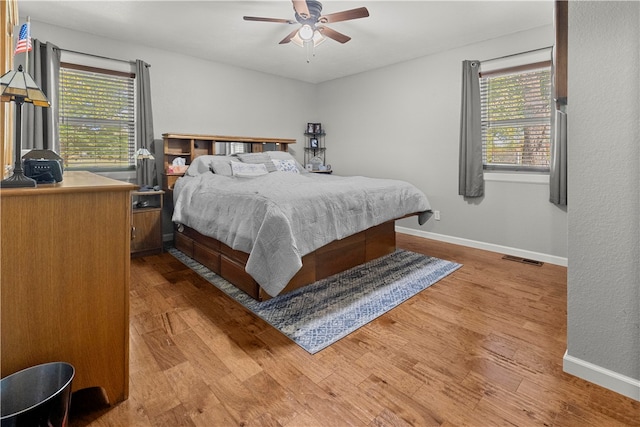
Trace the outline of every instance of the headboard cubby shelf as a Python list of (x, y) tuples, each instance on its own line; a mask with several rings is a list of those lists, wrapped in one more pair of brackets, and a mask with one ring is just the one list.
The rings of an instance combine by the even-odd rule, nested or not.
[(188, 166), (196, 157), (203, 155), (212, 155), (216, 154), (216, 143), (243, 143), (250, 144), (251, 152), (260, 152), (272, 150), (288, 151), (288, 144), (296, 144), (296, 139), (252, 137), (209, 135), (170, 133), (163, 133), (164, 155), (163, 188), (166, 191), (172, 189), (175, 182), (184, 173), (172, 173), (168, 172), (169, 168), (175, 158), (182, 157)]

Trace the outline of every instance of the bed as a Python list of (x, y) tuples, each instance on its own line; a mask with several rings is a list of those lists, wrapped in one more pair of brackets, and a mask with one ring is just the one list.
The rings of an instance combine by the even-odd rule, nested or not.
[(203, 264), (257, 300), (263, 300), (314, 282), (323, 278), (395, 251), (395, 219), (417, 214), (420, 225), (429, 218), (431, 211), (427, 197), (414, 186), (404, 181), (361, 177), (343, 177), (307, 172), (288, 152), (247, 153), (238, 157), (224, 156), (200, 156), (193, 161), (184, 177), (177, 180), (174, 187), (174, 211), (172, 219), (177, 226), (175, 237), (176, 248)]

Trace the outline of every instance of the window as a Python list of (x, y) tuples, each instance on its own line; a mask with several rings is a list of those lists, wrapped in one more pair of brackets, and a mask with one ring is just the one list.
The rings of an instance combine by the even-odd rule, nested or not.
[(135, 162), (133, 158), (135, 151), (135, 79), (133, 74), (66, 63), (62, 63), (60, 73), (59, 115), (60, 154), (64, 161), (65, 168), (99, 170), (122, 170), (135, 168)]
[(534, 171), (549, 172), (550, 149), (551, 79), (550, 61), (545, 61), (523, 66), (517, 66), (504, 69), (481, 73), (480, 85), (481, 97), (481, 117), (483, 148), (483, 165), (485, 170)]
[(246, 153), (251, 152), (251, 143), (231, 142), (215, 142), (215, 153), (225, 155), (230, 155), (242, 153)]
[(228, 150), (227, 155), (229, 155), (241, 153), (245, 153), (250, 152), (248, 151), (246, 145), (248, 145), (244, 143), (240, 143), (230, 142), (232, 143), (228, 143)]

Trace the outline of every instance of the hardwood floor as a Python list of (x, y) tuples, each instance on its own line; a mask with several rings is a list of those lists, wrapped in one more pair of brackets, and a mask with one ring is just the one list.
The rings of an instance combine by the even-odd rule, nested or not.
[(410, 426), (597, 426), (640, 425), (640, 403), (562, 372), (562, 359), (566, 346), (566, 268), (547, 264), (539, 267), (501, 259), (499, 254), (398, 234), (399, 247), (465, 264), (461, 269), (345, 338), (312, 356), (166, 253), (132, 260), (131, 271), (130, 399), (110, 409), (93, 405), (90, 391), (73, 394), (71, 426)]

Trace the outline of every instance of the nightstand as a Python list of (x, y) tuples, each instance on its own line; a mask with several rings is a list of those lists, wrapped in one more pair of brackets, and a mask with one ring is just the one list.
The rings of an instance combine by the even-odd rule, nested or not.
[(185, 175), (183, 174), (185, 173), (172, 173), (164, 172), (166, 173), (162, 173), (162, 186), (163, 190), (168, 191), (173, 191), (174, 186), (177, 179)]
[(163, 249), (162, 228), (162, 215), (164, 190), (156, 191), (134, 191), (131, 193), (132, 197), (132, 210), (131, 251), (131, 256), (144, 256), (154, 254), (161, 253)]

